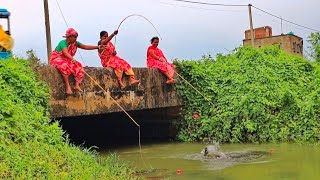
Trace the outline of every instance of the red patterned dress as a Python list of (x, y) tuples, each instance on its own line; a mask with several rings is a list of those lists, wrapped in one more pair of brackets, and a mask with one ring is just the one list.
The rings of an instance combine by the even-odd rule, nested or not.
[(134, 78), (134, 73), (131, 67), (126, 60), (123, 59), (116, 55), (114, 55), (116, 51), (114, 45), (110, 42), (109, 41), (105, 48), (102, 52), (99, 52), (99, 56), (101, 60), (101, 63), (103, 67), (108, 67), (114, 69), (115, 73), (116, 74), (118, 78), (122, 77), (123, 72), (125, 72), (125, 74), (130, 76), (130, 78)]
[[(64, 75), (70, 75), (71, 73), (75, 76), (75, 80), (78, 82), (80, 82), (83, 80), (84, 74), (83, 68), (81, 63), (77, 62), (76, 64), (72, 63), (72, 61), (63, 54), (62, 50), (59, 52), (58, 48), (58, 47), (51, 53), (50, 63), (51, 65), (57, 67), (58, 70)], [(80, 43), (76, 41), (77, 42), (71, 43), (73, 44), (68, 45), (67, 50), (70, 55), (73, 56), (76, 54), (77, 49), (80, 44)], [(58, 45), (59, 46), (61, 42), (66, 40), (61, 40)]]
[[(172, 63), (167, 62), (167, 60), (164, 55), (162, 51), (158, 48), (151, 46), (148, 47), (147, 56), (147, 67), (156, 68), (158, 68), (161, 72), (166, 73), (168, 73), (172, 78), (174, 75), (174, 73), (175, 69)], [(151, 50), (153, 50), (156, 56), (160, 57), (166, 61), (163, 61), (165, 62), (154, 59), (151, 55)]]

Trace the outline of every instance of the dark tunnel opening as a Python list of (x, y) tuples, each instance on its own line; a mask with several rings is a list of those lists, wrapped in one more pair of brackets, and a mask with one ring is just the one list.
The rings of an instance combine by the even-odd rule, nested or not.
[[(58, 120), (63, 129), (69, 137), (71, 143), (85, 147), (97, 146), (99, 150), (121, 146), (138, 145), (139, 139), (139, 127), (123, 112), (115, 112), (113, 113), (87, 116), (65, 117)], [(173, 121), (178, 120), (180, 116), (181, 107), (171, 107), (165, 108), (131, 111), (128, 112), (133, 119), (140, 125), (141, 144), (160, 142), (166, 142), (174, 140), (176, 135), (177, 131), (173, 125)]]

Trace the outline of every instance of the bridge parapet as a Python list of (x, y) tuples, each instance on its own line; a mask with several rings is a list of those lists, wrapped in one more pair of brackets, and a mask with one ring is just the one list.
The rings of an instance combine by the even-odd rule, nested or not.
[[(104, 88), (105, 88), (106, 92), (100, 89), (90, 78), (86, 76), (81, 84), (81, 87), (84, 91), (84, 93), (75, 93), (72, 95), (67, 95), (65, 92), (65, 86), (61, 75), (56, 68), (50, 66), (46, 66), (38, 69), (41, 79), (48, 83), (50, 90), (51, 97), (50, 102), (50, 109), (52, 118), (102, 114), (122, 111), (115, 102), (120, 104), (126, 111), (131, 111), (149, 109), (172, 107), (182, 106), (182, 101), (176, 92), (174, 86), (165, 84), (165, 76), (156, 69), (146, 68), (133, 68), (136, 75), (141, 81), (140, 86), (134, 87), (126, 86), (124, 90), (120, 90), (117, 83), (115, 75), (111, 69), (92, 67), (85, 67), (84, 70)], [(123, 78), (125, 84), (129, 84), (129, 78), (125, 75)], [(73, 75), (69, 79), (72, 87), (74, 83)]]

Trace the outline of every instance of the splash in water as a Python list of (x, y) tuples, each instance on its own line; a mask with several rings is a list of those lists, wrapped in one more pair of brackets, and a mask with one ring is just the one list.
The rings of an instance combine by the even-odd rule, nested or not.
[[(270, 155), (270, 153), (265, 151), (252, 151), (246, 150), (231, 152), (223, 152), (221, 151), (219, 143), (213, 141), (212, 144), (208, 145), (204, 147), (200, 154), (187, 154), (183, 156), (184, 159), (193, 160), (199, 160), (203, 162), (206, 169), (210, 169), (215, 170), (223, 169), (228, 167), (250, 162), (260, 162), (261, 159)], [(269, 161), (263, 161), (265, 163)]]
[(213, 140), (213, 144), (211, 145), (206, 146), (201, 152), (205, 157), (210, 158), (225, 158), (227, 157), (224, 153), (220, 151), (220, 147), (219, 143), (218, 143), (214, 141)]

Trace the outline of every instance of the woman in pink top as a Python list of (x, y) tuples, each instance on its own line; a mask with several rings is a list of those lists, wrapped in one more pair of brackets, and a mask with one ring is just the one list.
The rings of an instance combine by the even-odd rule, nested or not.
[(167, 79), (166, 83), (169, 84), (174, 84), (175, 82), (174, 75), (175, 69), (172, 63), (169, 63), (163, 53), (158, 47), (159, 42), (159, 38), (157, 37), (153, 37), (151, 40), (151, 46), (149, 46), (147, 53), (147, 67), (152, 68), (158, 68), (165, 76), (166, 74)]
[(66, 31), (66, 35), (64, 36), (65, 40), (61, 40), (51, 55), (50, 62), (51, 65), (57, 67), (57, 68), (61, 73), (65, 82), (66, 88), (66, 92), (67, 94), (71, 94), (73, 93), (70, 86), (68, 78), (70, 74), (73, 74), (75, 78), (75, 83), (74, 90), (81, 92), (82, 92), (82, 90), (79, 85), (82, 80), (84, 76), (84, 71), (81, 63), (80, 63), (73, 58), (76, 53), (78, 47), (79, 48), (89, 50), (99, 49), (99, 46), (87, 45), (83, 44), (78, 41), (77, 42), (78, 33), (72, 28), (70, 28)]
[(101, 63), (103, 67), (108, 67), (113, 69), (116, 75), (120, 88), (120, 89), (124, 89), (126, 87), (125, 86), (122, 81), (123, 72), (130, 77), (130, 85), (133, 86), (140, 84), (140, 80), (136, 79), (133, 71), (130, 65), (127, 61), (123, 59), (118, 56), (114, 45), (110, 42), (113, 37), (117, 34), (118, 34), (118, 30), (115, 30), (109, 37), (107, 32), (105, 31), (101, 31), (100, 34), (100, 40), (97, 45), (104, 45), (105, 47), (104, 49), (100, 49), (98, 52), (99, 56), (101, 60)]

